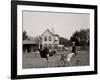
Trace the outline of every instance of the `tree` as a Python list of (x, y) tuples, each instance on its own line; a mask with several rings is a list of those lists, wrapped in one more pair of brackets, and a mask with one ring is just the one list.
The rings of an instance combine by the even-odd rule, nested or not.
[(28, 38), (28, 36), (26, 31), (23, 31), (23, 40), (29, 39)]
[(83, 30), (85, 29), (78, 31), (77, 31), (72, 35), (70, 39), (71, 41), (75, 41), (76, 45), (79, 46), (84, 46), (88, 45), (89, 47), (89, 29)]
[(63, 37), (60, 37), (59, 41), (60, 39), (59, 43), (67, 47), (71, 45), (71, 41)]

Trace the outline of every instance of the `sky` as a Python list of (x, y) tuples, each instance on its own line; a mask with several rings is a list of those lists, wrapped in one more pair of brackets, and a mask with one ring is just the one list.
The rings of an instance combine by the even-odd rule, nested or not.
[(50, 29), (48, 30), (52, 31), (52, 27), (55, 33), (56, 34), (57, 34), (61, 37), (63, 37), (69, 39), (70, 39), (70, 38), (75, 31), (78, 31), (82, 29), (89, 29), (90, 25), (90, 16), (89, 14), (75, 13), (69, 13), (65, 12), (67, 13), (55, 12), (45, 12), (41, 11), (43, 12), (37, 11), (23, 11), (23, 31), (26, 31), (28, 35), (33, 37), (40, 36), (46, 29)]

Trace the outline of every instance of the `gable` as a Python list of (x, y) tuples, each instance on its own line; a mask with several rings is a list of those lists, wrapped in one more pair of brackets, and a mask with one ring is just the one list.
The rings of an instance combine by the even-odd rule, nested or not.
[(41, 36), (41, 37), (44, 36), (53, 36), (54, 35), (51, 31), (47, 29)]

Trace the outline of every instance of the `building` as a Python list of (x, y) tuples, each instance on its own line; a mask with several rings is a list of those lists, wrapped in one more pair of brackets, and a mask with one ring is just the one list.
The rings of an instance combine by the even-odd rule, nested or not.
[(64, 49), (64, 45), (59, 44), (59, 38), (60, 38), (58, 34), (56, 34), (53, 32), (52, 32), (48, 29), (46, 30), (45, 30), (43, 34), (40, 35), (42, 36), (34, 37), (35, 38), (28, 36), (28, 38), (24, 40), (23, 41), (23, 52), (27, 53), (28, 52), (33, 52), (39, 50), (37, 49), (42, 49), (42, 50), (46, 47), (50, 49), (48, 50), (52, 50), (61, 51)]
[(39, 45), (38, 42), (39, 44), (38, 38), (36, 38), (28, 37), (27, 39), (23, 40), (23, 52), (26, 53), (30, 52), (34, 52), (38, 50)]
[(52, 49), (56, 49), (57, 51), (59, 44), (59, 35), (55, 34), (48, 29), (46, 30), (45, 31), (41, 36), (41, 42), (42, 48), (43, 50), (46, 46), (47, 47), (52, 50)]

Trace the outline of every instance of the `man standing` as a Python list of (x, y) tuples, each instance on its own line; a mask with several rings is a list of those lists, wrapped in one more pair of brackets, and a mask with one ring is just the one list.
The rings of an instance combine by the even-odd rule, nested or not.
[(73, 42), (72, 50), (72, 54), (73, 52), (76, 56), (77, 55), (76, 50), (75, 42)]

